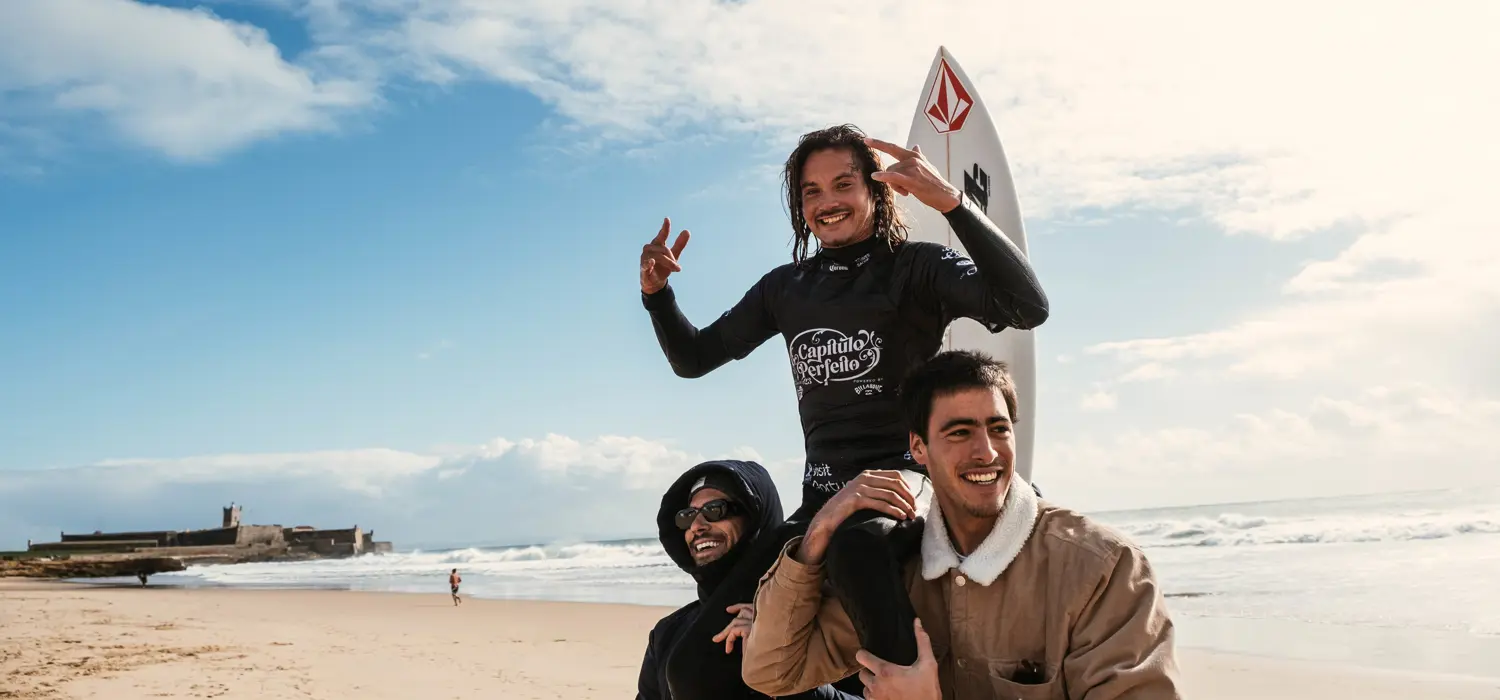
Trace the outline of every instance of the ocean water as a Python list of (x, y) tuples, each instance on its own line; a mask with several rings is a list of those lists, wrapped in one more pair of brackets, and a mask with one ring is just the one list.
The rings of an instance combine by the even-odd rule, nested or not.
[[(1159, 573), (1184, 645), (1245, 653), (1473, 675), (1500, 676), (1500, 488), (1093, 513), (1094, 518), (1120, 530), (1142, 546)], [(694, 598), (692, 580), (675, 567), (655, 539), (608, 542), (401, 552), (343, 560), (199, 567), (153, 577), (152, 584), (248, 587), (315, 587), (447, 595), (447, 570), (459, 568), (465, 596), (564, 600), (677, 606)]]

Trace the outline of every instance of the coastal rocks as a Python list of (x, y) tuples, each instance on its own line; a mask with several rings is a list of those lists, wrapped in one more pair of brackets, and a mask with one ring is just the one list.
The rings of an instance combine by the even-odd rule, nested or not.
[(31, 557), (0, 561), (0, 577), (53, 578), (83, 578), (136, 577), (142, 574), (149, 575), (186, 570), (186, 564), (178, 559), (167, 557), (146, 557), (107, 559), (97, 558), (68, 558), (64, 559)]

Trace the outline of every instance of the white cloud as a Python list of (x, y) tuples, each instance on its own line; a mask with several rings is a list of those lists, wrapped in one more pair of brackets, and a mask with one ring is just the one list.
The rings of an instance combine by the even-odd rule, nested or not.
[(1286, 241), (1336, 227), (1357, 228), (1357, 240), (1331, 259), (1311, 261), (1285, 285), (1285, 299), (1223, 327), (1182, 337), (1103, 343), (1092, 350), (1152, 365), (1127, 371), (1124, 382), (1168, 377), (1183, 360), (1210, 360), (1210, 375), (1223, 370), (1290, 379), (1327, 371), (1368, 372), (1386, 362), (1412, 368), (1431, 366), (1433, 344), (1464, 345), (1466, 326), (1493, 313), (1500, 294), (1500, 217), (1488, 206), (1490, 173), (1500, 166), (1500, 144), (1484, 135), (1500, 118), (1500, 82), (1488, 79), (1485, 66), (1500, 64), (1500, 45), (1486, 39), (1500, 12), (1492, 2), (1447, 3), (1436, 9), (1389, 2), (1263, 3), (1243, 8), (1178, 0), (1078, 8), (1043, 4), (877, 0), (857, 6), (770, 0), (745, 3), (576, 0), (529, 4), (488, 0), (389, 0), (370, 6), (324, 0), (313, 4), (324, 39), (378, 53), (407, 74), (431, 80), (496, 80), (523, 87), (554, 105), (580, 132), (640, 142), (676, 139), (691, 131), (747, 131), (776, 137), (778, 155), (791, 134), (832, 122), (853, 121), (898, 140), (903, 137), (937, 41), (954, 50), (998, 120), (1029, 217), (1066, 216), (1081, 208), (1140, 207), (1200, 212), (1227, 230)]
[[(107, 459), (90, 466), (92, 474), (124, 477), (123, 485), (129, 489), (164, 482), (179, 483), (212, 483), (240, 479), (253, 481), (292, 478), (308, 478), (326, 481), (332, 486), (379, 497), (392, 482), (432, 469), (441, 463), (436, 457), (385, 449), (364, 449), (297, 453), (232, 454), (210, 455), (171, 459)], [(37, 476), (49, 474), (45, 471), (27, 472)]]
[(1143, 382), (1167, 378), (1176, 375), (1176, 371), (1160, 363), (1149, 362), (1136, 367), (1120, 377), (1119, 382), (1124, 383)]
[(1080, 408), (1085, 411), (1092, 412), (1104, 412), (1114, 410), (1117, 406), (1117, 396), (1103, 388), (1099, 388), (1084, 396), (1080, 402)]
[[(651, 534), (661, 493), (683, 470), (707, 458), (640, 437), (604, 436), (583, 440), (551, 434), (537, 439), (499, 440), (438, 455), (377, 449), (280, 454), (209, 455), (174, 459), (119, 459), (77, 468), (0, 472), (0, 531), (10, 538), (44, 540), (61, 530), (194, 528), (217, 525), (220, 507), (234, 501), (244, 506), (247, 521), (281, 525), (362, 526), (402, 542), (520, 542)], [(717, 457), (761, 460), (753, 451), (740, 447)], [(775, 475), (782, 490), (801, 476), (798, 470)], [(801, 499), (796, 492), (782, 491), (783, 504), (794, 506)], [(787, 472), (789, 464), (765, 464), (775, 472)]]
[(371, 105), (377, 99), (371, 84), (351, 73), (336, 50), (311, 52), (298, 66), (288, 62), (260, 28), (219, 18), (210, 12), (148, 5), (128, 0), (8, 0), (0, 5), (0, 91), (6, 91), (9, 104), (0, 116), (51, 126), (57, 115), (96, 115), (127, 139), (177, 159), (196, 162), (277, 134), (331, 130), (339, 113)]
[[(1496, 86), (1476, 79), (1497, 50), (1483, 40), (1492, 5), (1451, 3), (1432, 11), (1402, 5), (1262, 3), (1252, 10), (1178, 1), (1092, 6), (1086, 11), (1029, 3), (930, 2), (919, 5), (891, 0), (848, 6), (769, 0), (746, 3), (576, 0), (529, 4), (496, 0), (389, 0), (371, 5), (316, 1), (326, 37), (374, 46), (403, 60), (407, 69), (433, 80), (493, 79), (530, 89), (584, 127), (644, 138), (674, 138), (673, 126), (791, 131), (849, 119), (901, 139), (937, 41), (953, 48), (1000, 119), (1032, 214), (1068, 207), (1136, 204), (1204, 205), (1230, 228), (1287, 237), (1340, 221), (1380, 221), (1435, 202), (1449, 189), (1439, 178), (1402, 176), (1408, 165), (1455, 158), (1431, 139), (1468, 139), (1494, 117)], [(1470, 162), (1495, 157), (1495, 145), (1472, 141), (1457, 159)], [(994, 41), (996, 25), (1010, 28), (1004, 41)], [(1390, 51), (1394, 40), (1422, 50)], [(860, 40), (829, 43), (830, 33)]]
[[(1389, 380), (1421, 384), (1437, 397), (1455, 386), (1473, 392), (1458, 405), (1479, 406), (1500, 392), (1500, 332), (1489, 327), (1500, 305), (1500, 216), (1489, 203), (1500, 142), (1486, 135), (1500, 119), (1499, 45), (1488, 36), (1500, 17), (1496, 3), (1269, 2), (1239, 7), (1183, 0), (1079, 6), (1013, 2), (872, 0), (855, 6), (796, 1), (511, 0), (267, 0), (305, 16), (319, 49), (289, 64), (255, 31), (199, 13), (142, 6), (122, 0), (31, 0), (0, 5), (0, 81), (59, 99), (58, 105), (98, 110), (138, 141), (182, 158), (212, 152), (282, 129), (326, 128), (340, 110), (370, 103), (369, 86), (396, 78), (447, 83), (486, 79), (520, 86), (554, 105), (570, 140), (617, 139), (629, 149), (696, 136), (739, 132), (772, 137), (772, 157), (784, 154), (788, 135), (833, 122), (853, 121), (878, 134), (902, 140), (937, 42), (953, 50), (996, 116), (1030, 219), (1118, 207), (1201, 215), (1231, 234), (1286, 241), (1339, 229), (1353, 241), (1328, 258), (1309, 261), (1258, 309), (1177, 337), (1119, 339), (1065, 352), (1071, 373), (1101, 372), (1100, 396), (1171, 377), (1196, 411), (1190, 427), (1118, 433), (1049, 448), (1079, 467), (1108, 458), (1129, 464), (1185, 463), (1258, 473), (1259, 438), (1299, 446), (1357, 474), (1369, 436), (1324, 425), (1340, 404), (1328, 400), (1291, 415), (1241, 393), (1226, 400), (1225, 378), (1297, 387), (1370, 405), (1367, 391)], [(1473, 445), (1487, 424), (1422, 418), (1452, 444)], [(1245, 425), (1278, 426), (1258, 434)]]
[[(1361, 492), (1456, 488), (1494, 482), (1489, 470), (1500, 460), (1500, 442), (1491, 437), (1500, 433), (1500, 401), (1470, 392), (1445, 390), (1418, 383), (1377, 385), (1352, 395), (1319, 397), (1303, 405), (1236, 414), (1208, 427), (1125, 430), (1108, 436), (1071, 439), (1044, 446), (1036, 479), (1050, 495), (1078, 508), (1114, 508), (1333, 495)], [(1104, 493), (1096, 486), (1099, 473), (1111, 474), (1111, 487)]]

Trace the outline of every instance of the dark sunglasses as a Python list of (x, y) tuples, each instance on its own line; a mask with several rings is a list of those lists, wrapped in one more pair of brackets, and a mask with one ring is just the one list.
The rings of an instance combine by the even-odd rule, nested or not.
[(675, 523), (678, 528), (685, 531), (690, 529), (700, 511), (707, 522), (717, 522), (742, 512), (741, 508), (737, 503), (724, 499), (716, 499), (696, 508), (690, 507), (678, 511), (675, 516)]

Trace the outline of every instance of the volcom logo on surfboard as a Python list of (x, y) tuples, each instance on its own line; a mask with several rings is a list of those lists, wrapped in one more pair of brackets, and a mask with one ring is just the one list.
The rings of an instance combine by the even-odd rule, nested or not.
[(811, 386), (827, 386), (831, 382), (851, 381), (867, 374), (877, 366), (880, 360), (882, 340), (872, 332), (861, 330), (849, 335), (834, 329), (818, 328), (804, 331), (793, 338), (788, 348), (800, 400), (805, 388)]
[(926, 103), (925, 112), (929, 121), (938, 133), (947, 133), (961, 129), (975, 101), (944, 58), (940, 63), (938, 74)]

